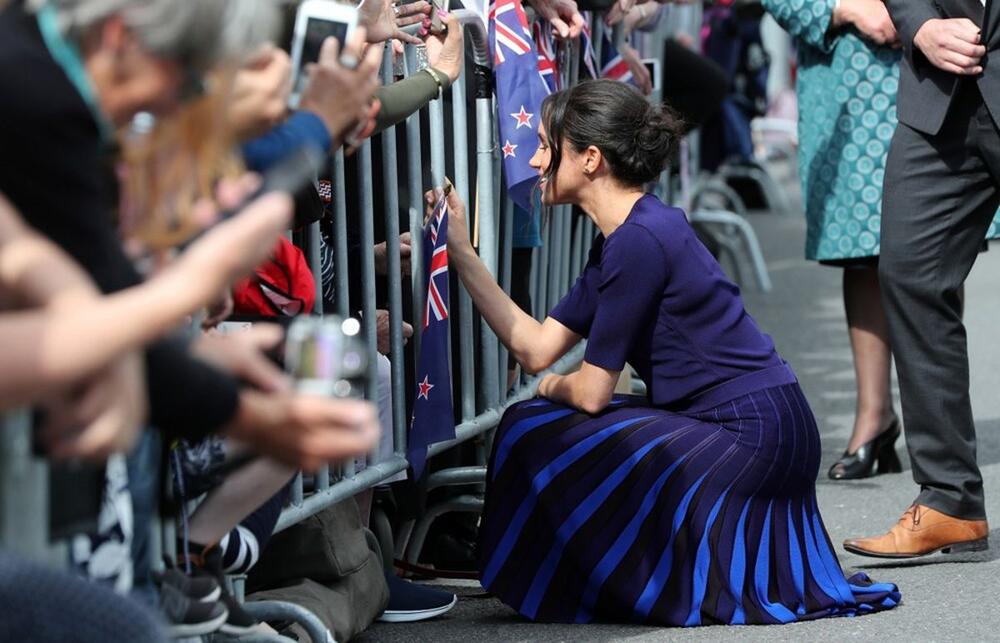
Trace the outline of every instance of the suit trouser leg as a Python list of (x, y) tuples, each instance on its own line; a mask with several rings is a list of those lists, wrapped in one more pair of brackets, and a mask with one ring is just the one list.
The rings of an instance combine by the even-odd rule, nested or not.
[(958, 518), (973, 519), (985, 518), (982, 478), (976, 460), (976, 440), (969, 393), (969, 373), (966, 332), (963, 324), (960, 290), (981, 248), (988, 226), (1000, 202), (996, 170), (1000, 170), (1000, 137), (975, 88), (970, 86), (957, 99), (941, 133), (932, 137), (900, 124), (890, 147), (884, 183), (881, 234), (880, 278), (900, 387), (906, 439), (914, 480), (922, 488), (916, 501)]

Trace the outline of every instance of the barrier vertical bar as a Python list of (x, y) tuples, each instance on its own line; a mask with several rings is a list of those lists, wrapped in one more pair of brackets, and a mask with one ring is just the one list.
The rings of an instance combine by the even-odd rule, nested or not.
[(557, 206), (553, 212), (553, 217), (550, 223), (551, 232), (550, 237), (549, 263), (546, 286), (547, 290), (547, 298), (549, 309), (559, 301), (559, 282), (561, 261), (562, 239), (564, 229), (563, 220), (567, 216), (566, 212), (567, 206)]
[[(495, 167), (494, 148), (493, 97), (488, 78), (479, 67), (477, 71), (476, 106), (477, 167), (479, 250), (480, 258), (495, 280), (498, 276), (498, 250), (496, 208), (494, 189), (494, 175)], [(480, 328), (482, 359), (482, 397), (485, 408), (493, 408), (498, 405), (500, 396), (498, 363), (499, 358), (497, 337), (487, 323), (481, 323)]]
[[(468, 133), (465, 78), (463, 73), (451, 86), (452, 124), (453, 134), (454, 186), (467, 210), (467, 221), (472, 221), (477, 211), (470, 199), (468, 151)], [(463, 348), (459, 354), (459, 369), (462, 386), (462, 420), (466, 421), (474, 416), (476, 411), (476, 373), (473, 324), (474, 312), (471, 297), (459, 280), (457, 296), (459, 345)], [(474, 234), (470, 226), (469, 233)]]
[(345, 161), (343, 151), (341, 150), (334, 155), (331, 170), (333, 210), (334, 276), (336, 314), (344, 318), (349, 316), (349, 282), (347, 226), (346, 188)]
[(554, 208), (549, 208), (548, 213), (543, 222), (542, 245), (538, 254), (538, 261), (534, 264), (536, 291), (536, 298), (540, 319), (544, 319), (550, 307), (549, 302), (548, 274), (549, 270), (552, 239)]
[[(500, 272), (500, 284), (504, 291), (509, 294), (511, 290), (513, 263), (513, 226), (514, 206), (512, 201), (508, 198), (502, 198), (501, 223), (502, 246)], [(509, 354), (506, 347), (500, 344), (499, 349), (499, 364), (500, 384), (499, 399), (501, 403), (506, 400), (508, 387), (507, 377)], [(530, 316), (533, 311), (527, 311)]]
[(43, 461), (33, 456), (30, 414), (26, 411), (14, 411), (0, 418), (0, 545), (6, 550), (15, 552), (36, 561), (56, 565), (61, 564), (55, 552), (49, 545), (49, 481), (47, 465)]
[[(424, 209), (423, 198), (424, 189), (422, 172), (421, 135), (420, 112), (415, 112), (405, 120), (407, 157), (407, 180), (410, 199), (409, 210), (410, 231), (412, 236), (411, 259), (412, 318), (416, 327), (412, 341), (414, 345), (413, 354), (419, 357), (421, 342), (420, 321), (423, 317), (424, 303), (426, 295), (424, 281), (423, 246), (422, 242)], [(404, 50), (404, 66), (408, 74), (412, 74), (416, 69), (416, 48), (412, 45), (407, 45)], [(397, 454), (406, 454), (406, 440), (396, 445)], [(417, 369), (417, 361), (415, 358), (412, 368)]]
[[(333, 238), (335, 306), (336, 314), (345, 319), (350, 316), (349, 293), (349, 276), (346, 189), (346, 176), (344, 150), (339, 150), (334, 154), (331, 166), (331, 175), (333, 207)], [(337, 477), (352, 476), (354, 464), (352, 460), (334, 467)]]
[(294, 506), (302, 506), (304, 495), (303, 476), (302, 472), (298, 472), (293, 480), (291, 492), (291, 504)]
[(565, 213), (563, 224), (563, 228), (562, 240), (563, 246), (561, 254), (560, 271), (559, 292), (560, 298), (567, 292), (570, 284), (571, 270), (571, 260), (572, 242), (573, 236), (572, 232), (573, 224), (576, 215), (573, 211), (572, 207), (567, 207)]
[[(564, 215), (559, 267), (560, 271), (559, 288), (559, 298), (567, 292), (571, 283), (572, 273), (571, 254), (571, 246), (573, 222), (575, 216), (572, 206), (567, 205), (564, 210)], [(565, 53), (568, 64), (564, 64), (566, 71), (569, 86), (575, 85), (579, 78), (579, 71), (580, 57), (578, 53), (579, 41), (568, 41), (565, 47)]]
[(539, 263), (541, 259), (541, 247), (536, 247), (532, 249), (531, 274), (529, 278), (529, 291), (532, 304), (532, 309), (531, 314), (537, 319), (541, 319), (542, 311), (538, 300), (539, 296), (538, 291), (538, 281), (536, 277), (539, 270)]
[(571, 287), (577, 277), (582, 270), (583, 242), (584, 219), (588, 217), (585, 215), (575, 217), (576, 220), (573, 228), (570, 260), (568, 264), (567, 290)]
[[(405, 439), (406, 426), (405, 417), (405, 387), (403, 341), (402, 333), (403, 313), (402, 292), (401, 285), (402, 275), (400, 254), (399, 187), (393, 177), (397, 176), (397, 151), (395, 127), (389, 127), (381, 133), (383, 175), (385, 179), (385, 221), (387, 269), (390, 322), (390, 365), (391, 403), (393, 411), (393, 432), (394, 444)], [(384, 53), (382, 69), (383, 83), (387, 86), (393, 82), (393, 51), (391, 46), (387, 46)]]
[(374, 293), (376, 289), (374, 259), (374, 211), (371, 140), (364, 142), (360, 147), (358, 161), (358, 171), (360, 188), (360, 218), (361, 284), (364, 295), (362, 301), (362, 320), (366, 342), (369, 367), (365, 384), (365, 395), (370, 400), (377, 400), (378, 375), (376, 366), (377, 360), (376, 339), (377, 335), (376, 312)]
[[(308, 257), (310, 269), (314, 277), (316, 294), (313, 314), (321, 316), (324, 314), (324, 300), (322, 276), (322, 266), (320, 250), (321, 240), (320, 222), (314, 222), (308, 226)], [(318, 489), (323, 490), (329, 487), (329, 465), (324, 465), (316, 472), (316, 483)]]
[(324, 303), (322, 281), (321, 277), (322, 273), (322, 268), (320, 250), (320, 224), (318, 221), (308, 225), (308, 263), (311, 271), (314, 276), (315, 286), (315, 300), (313, 313), (317, 315), (324, 315)]

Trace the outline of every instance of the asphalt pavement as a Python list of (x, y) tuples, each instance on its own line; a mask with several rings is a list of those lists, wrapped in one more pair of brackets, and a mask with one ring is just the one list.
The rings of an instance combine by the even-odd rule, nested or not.
[[(940, 554), (914, 561), (876, 561), (839, 551), (846, 574), (864, 570), (877, 580), (898, 583), (904, 602), (894, 610), (862, 617), (830, 619), (779, 626), (715, 626), (685, 629), (612, 624), (574, 626), (530, 623), (495, 599), (474, 597), (482, 590), (471, 582), (461, 586), (450, 585), (464, 597), (450, 614), (432, 621), (407, 625), (377, 624), (356, 640), (365, 643), (431, 641), (437, 642), (508, 641), (805, 641), (1000, 641), (1000, 610), (997, 606), (1000, 583), (1000, 537), (995, 527), (990, 533), (994, 548), (987, 552), (949, 556)], [(743, 289), (748, 308), (763, 328), (773, 336), (780, 352), (796, 371), (819, 422), (823, 447), (823, 460), (818, 487), (818, 501), (827, 527), (834, 544), (849, 536), (878, 534), (892, 526), (916, 495), (904, 449), (898, 449), (904, 464), (903, 473), (850, 482), (831, 482), (824, 473), (844, 449), (851, 430), (854, 408), (854, 378), (841, 297), (840, 272), (802, 259), (805, 224), (801, 215), (756, 213), (749, 217), (761, 241), (774, 285), (771, 293), (759, 293), (749, 284)], [(988, 513), (1000, 528), (1000, 345), (995, 341), (1000, 315), (1000, 250), (1000, 245), (980, 256), (966, 287), (966, 321), (970, 351), (973, 404), (979, 438), (979, 461), (985, 478)], [(798, 203), (793, 185), (792, 201)]]

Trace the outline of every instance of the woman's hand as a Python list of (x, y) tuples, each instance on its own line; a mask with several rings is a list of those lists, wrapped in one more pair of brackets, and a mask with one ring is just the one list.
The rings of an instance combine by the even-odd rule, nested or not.
[(561, 376), (555, 373), (549, 373), (543, 377), (538, 386), (537, 391), (537, 395), (540, 397), (549, 398), (551, 394), (551, 389)]
[(429, 36), (426, 41), (426, 50), (429, 65), (449, 76), (451, 82), (455, 82), (462, 72), (464, 60), (464, 30), (457, 17), (446, 12), (440, 12), (441, 19), (447, 27), (447, 31), (445, 35), (438, 34)]
[[(452, 189), (447, 197), (448, 213), (448, 249), (449, 253), (468, 250), (472, 249), (466, 217), (466, 208), (456, 190)], [(435, 188), (425, 193), (425, 222), (429, 220), (433, 213), (435, 207), (444, 193), (442, 188)]]
[(865, 38), (877, 45), (894, 46), (899, 46), (898, 35), (887, 9), (881, 0), (841, 0), (833, 14), (831, 24), (834, 28), (849, 24), (853, 24)]
[(419, 44), (423, 42), (417, 37), (406, 33), (403, 28), (421, 22), (423, 29), (428, 29), (431, 23), (430, 16), (432, 8), (430, 4), (424, 0), (406, 4), (395, 4), (390, 0), (365, 0), (358, 14), (360, 24), (367, 28), (368, 42), (373, 44), (385, 42), (390, 39), (396, 39), (411, 44)]

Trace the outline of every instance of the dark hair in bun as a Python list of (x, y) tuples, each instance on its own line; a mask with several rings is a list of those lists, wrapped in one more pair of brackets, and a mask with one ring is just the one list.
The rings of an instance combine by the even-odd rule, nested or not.
[(550, 178), (555, 175), (562, 159), (562, 143), (567, 141), (578, 153), (592, 145), (598, 148), (608, 162), (612, 175), (622, 183), (629, 186), (639, 186), (656, 178), (666, 166), (676, 142), (683, 133), (682, 123), (668, 107), (652, 105), (632, 86), (613, 80), (591, 80), (547, 96), (542, 106), (542, 115), (552, 156), (546, 176)]

